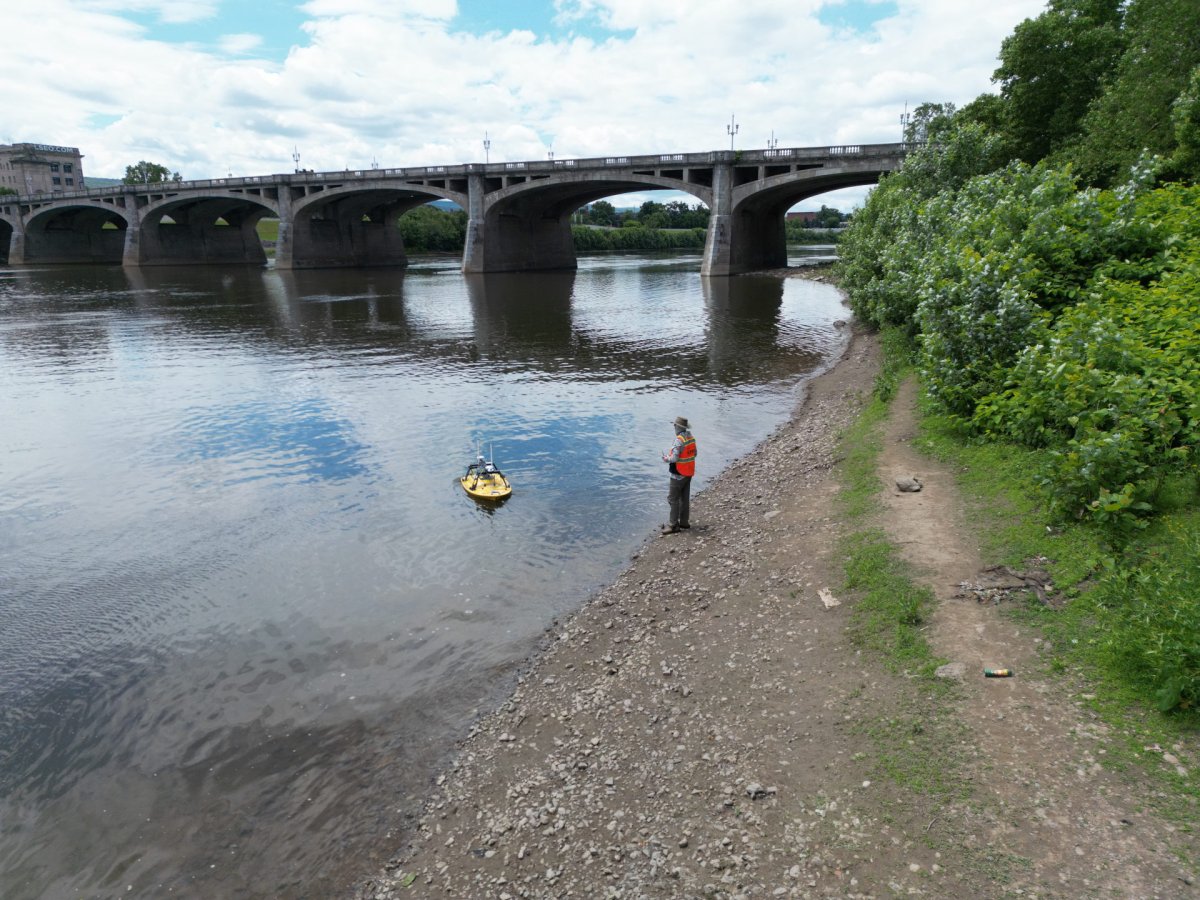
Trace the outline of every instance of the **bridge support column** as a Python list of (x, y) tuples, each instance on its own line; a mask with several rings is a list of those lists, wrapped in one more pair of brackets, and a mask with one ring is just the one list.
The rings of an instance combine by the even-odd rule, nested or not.
[(485, 247), (484, 210), (485, 184), (483, 176), (479, 174), (470, 174), (468, 178), (468, 218), (466, 229), (462, 270), (466, 273), (481, 273), (487, 271), (485, 267)]
[(713, 201), (701, 271), (704, 276), (727, 276), (745, 272), (786, 266), (787, 256), (784, 210), (765, 204), (755, 205), (751, 202), (743, 202), (735, 212), (733, 206), (733, 185), (734, 167), (726, 162), (714, 166)]
[(280, 202), (280, 221), (276, 252), (276, 269), (295, 269), (366, 267), (404, 267), (409, 263), (397, 222), (399, 215), (413, 204), (408, 200), (379, 203), (353, 198), (346, 198), (306, 209), (297, 217), (293, 204)]
[(275, 268), (280, 269), (292, 269), (294, 256), (294, 207), (290, 192), (286, 188), (279, 191), (278, 206), (279, 221), (277, 238), (275, 248)]
[(713, 168), (712, 203), (701, 267), (701, 276), (726, 276), (734, 273), (732, 262), (732, 226), (733, 168), (730, 163), (716, 163)]
[(11, 266), (19, 266), (25, 264), (24, 253), (24, 232), (19, 228), (13, 228), (5, 240), (3, 249), (6, 255), (0, 261)]
[(473, 175), (468, 179), (468, 221), (462, 271), (470, 273), (574, 270), (577, 265), (568, 209), (540, 208), (529, 202), (505, 205), (503, 212), (486, 211), (483, 176)]

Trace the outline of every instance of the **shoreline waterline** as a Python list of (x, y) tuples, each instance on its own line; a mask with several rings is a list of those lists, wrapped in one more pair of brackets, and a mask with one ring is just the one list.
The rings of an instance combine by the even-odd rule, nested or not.
[[(781, 443), (796, 439), (824, 459), (832, 452), (833, 432), (845, 425), (859, 398), (869, 392), (875, 350), (872, 340), (848, 325), (846, 340), (838, 353), (800, 385), (790, 416), (747, 453), (732, 461), (694, 496), (692, 532), (663, 538), (650, 531), (617, 577), (588, 596), (581, 606), (547, 626), (533, 651), (515, 663), (493, 705), (485, 707), (450, 753), (430, 784), (414, 829), (396, 840), (391, 858), (377, 875), (364, 877), (353, 888), (355, 898), (403, 896), (403, 887), (424, 885), (439, 887), (438, 867), (455, 857), (455, 842), (441, 833), (447, 816), (460, 824), (468, 807), (486, 823), (494, 823), (500, 836), (517, 831), (513, 806), (523, 806), (533, 791), (570, 778), (550, 761), (559, 748), (573, 744), (571, 716), (586, 717), (605, 681), (620, 679), (629, 670), (619, 657), (622, 638), (613, 636), (622, 605), (634, 605), (661, 580), (674, 592), (679, 579), (658, 577), (664, 560), (677, 561), (676, 553), (704, 557), (700, 565), (707, 575), (721, 557), (714, 544), (722, 543), (721, 528), (729, 523), (730, 496), (743, 496), (732, 504), (762, 505), (763, 499), (743, 495), (748, 471), (779, 451)], [(662, 748), (650, 742), (621, 749), (625, 764), (646, 769)], [(472, 845), (470, 851), (489, 872), (495, 869), (487, 838)], [(648, 618), (685, 630), (678, 608), (673, 607)], [(640, 649), (656, 641), (646, 632), (626, 639), (624, 646)], [(671, 679), (671, 662), (664, 660), (643, 677)], [(576, 762), (586, 779), (591, 748), (606, 742), (599, 735)], [(822, 269), (773, 273), (789, 277), (828, 277)], [(531, 721), (537, 731), (551, 731), (551, 740), (525, 737)], [(519, 867), (525, 857), (515, 858), (512, 846), (505, 863)], [(466, 833), (446, 826), (447, 834), (461, 842)], [(828, 395), (835, 380), (843, 382), (832, 402)], [(504, 758), (511, 749), (520, 760), (510, 765)], [(600, 889), (601, 883), (584, 880), (584, 889)], [(724, 601), (727, 592), (719, 591), (708, 602)], [(488, 797), (482, 796), (492, 782), (500, 786)], [(822, 461), (812, 471), (825, 472), (829, 465)], [(459, 883), (447, 875), (445, 890)], [(563, 791), (552, 792), (557, 799), (565, 803)], [(505, 810), (505, 784), (511, 795)], [(585, 666), (595, 674), (582, 677)], [(590, 652), (591, 643), (605, 648)], [(444, 838), (445, 854), (437, 851)], [(770, 506), (762, 514), (772, 519)], [(462, 871), (477, 871), (470, 863)]]
[[(706, 425), (697, 488), (788, 416), (803, 380), (841, 346), (843, 309), (834, 290), (765, 276), (703, 281), (688, 258), (587, 260), (576, 274), (464, 278), (449, 264), (402, 272), (240, 272), (55, 269), (0, 273), (0, 372), (10, 383), (4, 455), (16, 488), (0, 610), (13, 625), (0, 642), (3, 674), (0, 861), (14, 899), (121, 889), (192, 896), (327, 897), (364, 869), (360, 863), (426, 785), (434, 764), (477, 714), (500, 701), (498, 672), (527, 655), (544, 629), (614, 578), (661, 514), (661, 429), (681, 408)], [(481, 512), (454, 481), (478, 439), (491, 441), (518, 491), (503, 509)]]

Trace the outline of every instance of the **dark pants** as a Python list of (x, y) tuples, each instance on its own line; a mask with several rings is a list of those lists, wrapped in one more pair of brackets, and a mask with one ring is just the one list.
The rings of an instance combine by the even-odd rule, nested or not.
[(670, 478), (668, 498), (670, 509), (669, 526), (674, 527), (681, 526), (686, 528), (689, 524), (690, 500), (690, 491), (691, 477)]

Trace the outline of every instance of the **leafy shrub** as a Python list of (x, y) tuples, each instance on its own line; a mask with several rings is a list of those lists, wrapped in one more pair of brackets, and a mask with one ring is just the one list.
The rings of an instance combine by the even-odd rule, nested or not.
[(399, 218), (398, 225), (406, 250), (421, 252), (462, 252), (465, 242), (467, 215), (463, 210), (445, 210), (427, 204), (410, 210)]
[(1156, 488), (1170, 475), (1195, 469), (1200, 433), (1200, 232), (1200, 226), (1172, 221), (1200, 201), (1200, 190), (1174, 187), (1148, 195), (1139, 214), (1170, 234), (1163, 252), (1139, 267), (1125, 261), (1109, 271), (1144, 276), (1159, 269), (1162, 276), (1145, 287), (1140, 280), (1119, 281), (1107, 273), (1099, 278), (1087, 299), (1063, 313), (1044, 335), (1044, 340), (1023, 350), (1012, 370), (1007, 387), (980, 401), (972, 421), (988, 433), (1051, 449), (1052, 462), (1043, 481), (1062, 510), (1110, 524), (1149, 510)]
[(914, 271), (908, 242), (920, 235), (918, 205), (899, 175), (884, 178), (843, 234), (839, 251), (839, 281), (848, 293), (850, 306), (858, 318), (877, 327), (901, 326), (913, 334), (916, 330), (916, 292), (909, 280)]

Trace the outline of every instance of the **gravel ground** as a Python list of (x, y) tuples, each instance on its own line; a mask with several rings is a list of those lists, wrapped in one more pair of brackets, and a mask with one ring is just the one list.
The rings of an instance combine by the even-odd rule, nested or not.
[[(838, 434), (855, 418), (872, 386), (880, 353), (874, 337), (856, 334), (837, 366), (813, 381), (792, 420), (693, 499), (691, 531), (649, 539), (625, 572), (566, 622), (554, 626), (507, 701), (475, 724), (449, 768), (439, 777), (406, 845), (398, 848), (384, 870), (356, 885), (355, 898), (636, 898), (1122, 896), (1195, 897), (1194, 873), (1167, 850), (1175, 835), (1138, 813), (1147, 841), (1133, 844), (1107, 840), (1105, 868), (1125, 877), (1084, 884), (1083, 860), (1041, 865), (1037, 848), (1007, 816), (1034, 809), (1035, 794), (1047, 829), (1075, 829), (1071, 816), (1056, 816), (1054, 780), (1027, 769), (1018, 777), (980, 752), (974, 722), (854, 646), (845, 632), (853, 600), (837, 596), (842, 578), (834, 469)], [(1074, 776), (1061, 782), (1079, 795), (1070, 810), (1086, 809), (1091, 780)], [(1051, 848), (1088, 846), (1085, 821), (1077, 834), (1060, 835)], [(927, 498), (955, 499), (945, 490), (921, 494), (925, 518), (939, 518)], [(1151, 876), (1128, 878), (1148, 852), (1157, 854)], [(1105, 789), (1104, 814), (1119, 816), (1122, 802)], [(990, 718), (988, 738), (1007, 740)]]

